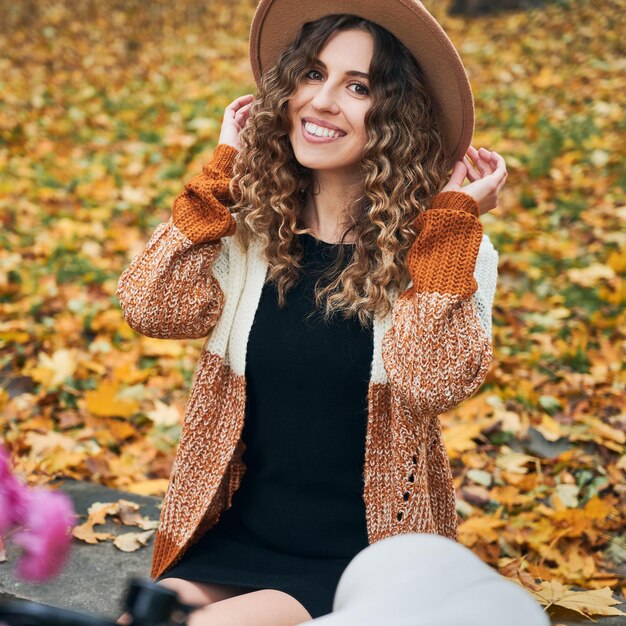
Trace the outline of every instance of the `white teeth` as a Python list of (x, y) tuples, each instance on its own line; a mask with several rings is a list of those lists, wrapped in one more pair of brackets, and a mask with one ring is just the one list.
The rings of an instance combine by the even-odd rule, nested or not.
[(327, 128), (318, 126), (310, 122), (305, 122), (304, 126), (307, 132), (316, 136), (321, 137), (338, 137), (343, 135), (339, 131), (335, 131)]

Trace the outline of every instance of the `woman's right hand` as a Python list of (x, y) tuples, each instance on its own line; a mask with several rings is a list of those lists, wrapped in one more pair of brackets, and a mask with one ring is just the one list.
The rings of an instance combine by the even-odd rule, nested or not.
[(249, 116), (251, 106), (254, 99), (254, 94), (248, 94), (237, 98), (226, 107), (223, 120), (218, 144), (226, 144), (239, 149), (239, 135), (245, 126)]

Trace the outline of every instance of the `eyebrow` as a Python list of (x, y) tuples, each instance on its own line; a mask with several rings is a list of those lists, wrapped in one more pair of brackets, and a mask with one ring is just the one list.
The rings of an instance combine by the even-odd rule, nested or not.
[[(346, 75), (351, 76), (356, 76), (364, 78), (368, 80), (369, 80), (369, 75), (366, 73), (355, 70), (351, 70), (346, 72)], [(313, 62), (317, 64), (323, 68), (323, 69), (327, 69), (327, 67), (324, 63), (324, 62), (319, 59), (314, 59)]]

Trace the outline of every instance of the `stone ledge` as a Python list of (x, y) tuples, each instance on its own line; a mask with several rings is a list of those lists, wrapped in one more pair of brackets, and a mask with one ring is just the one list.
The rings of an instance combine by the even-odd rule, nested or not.
[[(59, 576), (49, 582), (37, 584), (22, 582), (14, 578), (13, 572), (18, 552), (9, 541), (6, 547), (8, 560), (0, 565), (0, 599), (21, 598), (72, 610), (83, 611), (114, 620), (122, 613), (121, 606), (128, 581), (135, 576), (149, 577), (153, 548), (154, 536), (149, 539), (148, 545), (133, 552), (122, 552), (109, 541), (93, 545), (74, 539), (68, 563)], [(85, 516), (89, 506), (95, 502), (115, 502), (121, 498), (140, 504), (139, 512), (150, 519), (159, 520), (160, 498), (137, 495), (91, 483), (66, 479), (51, 483), (72, 498), (77, 515)], [(107, 523), (96, 528), (114, 534), (135, 531), (142, 532), (139, 528), (118, 525), (107, 519)], [(79, 524), (87, 518), (83, 516)]]

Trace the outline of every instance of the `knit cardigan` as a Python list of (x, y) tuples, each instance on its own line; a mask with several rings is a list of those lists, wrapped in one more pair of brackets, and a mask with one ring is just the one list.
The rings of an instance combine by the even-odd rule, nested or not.
[[(367, 528), (369, 543), (400, 533), (435, 533), (457, 540), (455, 494), (450, 465), (443, 443), (438, 415), (472, 395), (481, 385), (492, 361), (491, 312), (496, 283), (498, 255), (482, 228), (477, 202), (464, 192), (443, 192), (436, 195), (429, 208), (416, 218), (417, 237), (406, 259), (413, 280), (402, 294), (391, 293), (393, 308), (387, 315), (373, 317), (373, 344), (363, 476)], [(117, 293), (126, 322), (138, 333), (154, 338), (181, 339), (207, 337), (194, 376), (177, 450), (155, 540), (151, 577), (157, 578), (179, 561), (183, 554), (214, 524), (228, 507), (246, 469), (241, 459), (245, 446), (241, 439), (246, 401), (246, 346), (269, 266), (259, 244), (253, 242), (246, 253), (233, 238), (237, 221), (227, 208), (231, 198), (228, 186), (237, 149), (221, 144), (174, 202), (171, 218), (159, 225), (142, 251), (131, 262), (119, 279)]]

